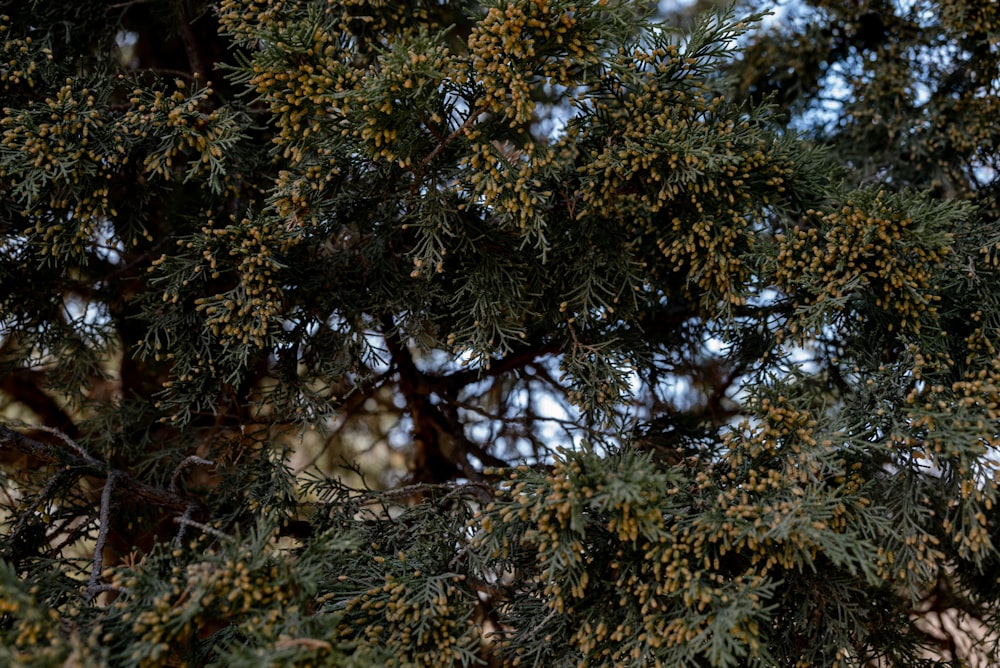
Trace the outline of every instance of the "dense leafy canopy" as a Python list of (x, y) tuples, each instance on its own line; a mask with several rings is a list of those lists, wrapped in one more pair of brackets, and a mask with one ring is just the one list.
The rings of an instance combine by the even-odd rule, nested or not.
[[(997, 420), (1000, 415), (1000, 206), (997, 201), (1000, 7), (972, 0), (804, 2), (681, 10), (665, 16), (629, 0), (496, 0), (489, 2), (298, 0), (0, 2), (0, 185), (0, 477), (0, 662), (16, 665), (318, 665), (739, 666), (916, 665), (933, 657), (986, 661), (997, 652)], [(959, 642), (926, 620), (955, 620)]]

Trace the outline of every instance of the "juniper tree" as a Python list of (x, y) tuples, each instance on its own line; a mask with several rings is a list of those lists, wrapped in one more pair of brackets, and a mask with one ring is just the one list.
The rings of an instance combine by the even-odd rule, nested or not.
[(14, 665), (868, 665), (915, 665), (935, 653), (917, 615), (932, 606), (959, 610), (996, 629), (995, 471), (998, 292), (995, 145), (988, 114), (996, 102), (995, 11), (978, 3), (802, 3), (763, 24), (755, 6), (712, 12), (678, 29), (639, 2), (513, 0), (479, 3), (266, 0), (3, 3), (0, 302), (4, 539), (0, 553), (0, 658)]

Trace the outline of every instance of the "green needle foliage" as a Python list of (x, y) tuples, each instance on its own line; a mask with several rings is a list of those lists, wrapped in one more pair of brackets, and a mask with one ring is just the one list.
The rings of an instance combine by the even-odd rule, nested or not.
[(754, 1), (658, 14), (654, 3), (607, 0), (376, 1), (366, 0), (156, 0), (0, 2), (0, 481), (0, 664), (18, 666), (849, 666), (990, 665), (1000, 658), (997, 454), (1000, 437), (1000, 157), (997, 131), (1000, 7), (970, 0), (795, 2), (774, 9)]

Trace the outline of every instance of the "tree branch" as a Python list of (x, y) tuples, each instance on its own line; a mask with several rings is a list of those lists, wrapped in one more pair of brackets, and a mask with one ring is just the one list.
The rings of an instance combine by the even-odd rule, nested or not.
[(87, 592), (93, 592), (98, 588), (103, 569), (103, 552), (105, 547), (110, 526), (110, 509), (113, 492), (118, 480), (125, 475), (118, 471), (114, 471), (108, 475), (102, 492), (99, 519), (100, 525), (95, 545), (92, 571), (88, 584)]
[(184, 11), (183, 7), (183, 3), (178, 1), (175, 6), (178, 23), (178, 28), (192, 72), (206, 82), (206, 72), (202, 60), (198, 44), (198, 40)]
[(17, 369), (5, 374), (0, 377), (0, 391), (12, 400), (22, 404), (32, 411), (41, 423), (53, 424), (65, 434), (71, 437), (75, 436), (77, 430), (72, 418), (66, 413), (56, 400), (42, 389), (41, 385), (44, 380), (43, 372), (31, 369)]
[(560, 352), (560, 346), (556, 343), (551, 343), (545, 343), (515, 351), (491, 363), (488, 368), (467, 369), (444, 375), (436, 379), (431, 380), (432, 384), (445, 386), (451, 390), (456, 390), (487, 377), (496, 377), (530, 364), (540, 357)]
[(171, 493), (177, 493), (180, 477), (185, 468), (194, 465), (198, 465), (210, 467), (215, 466), (215, 462), (198, 456), (193, 455), (185, 458), (175, 469), (171, 477), (169, 485), (169, 489)]
[(113, 468), (102, 462), (74, 451), (70, 453), (63, 448), (33, 439), (0, 423), (0, 450), (11, 450), (31, 457), (43, 464), (55, 465), (62, 468), (73, 469), (76, 474), (108, 478), (113, 475), (117, 476), (116, 486), (123, 491), (129, 492), (139, 499), (169, 509), (184, 510), (192, 502), (179, 494), (152, 486), (136, 479), (124, 472)]

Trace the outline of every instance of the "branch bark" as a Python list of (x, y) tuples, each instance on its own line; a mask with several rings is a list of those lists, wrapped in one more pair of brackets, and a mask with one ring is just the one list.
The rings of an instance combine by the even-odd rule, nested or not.
[(23, 454), (42, 464), (46, 464), (73, 470), (75, 474), (106, 478), (116, 476), (115, 488), (121, 493), (131, 493), (133, 497), (169, 510), (184, 510), (190, 505), (191, 500), (171, 491), (158, 488), (143, 482), (122, 471), (96, 460), (59, 446), (42, 442), (27, 436), (0, 423), (0, 450), (7, 450)]

